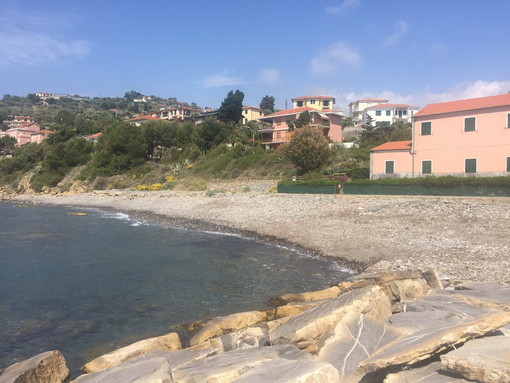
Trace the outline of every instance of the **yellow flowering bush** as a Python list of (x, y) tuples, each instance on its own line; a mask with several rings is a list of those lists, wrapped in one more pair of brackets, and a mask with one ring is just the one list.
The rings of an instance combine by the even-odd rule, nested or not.
[(165, 179), (166, 182), (175, 182), (175, 180), (173, 176), (166, 176)]

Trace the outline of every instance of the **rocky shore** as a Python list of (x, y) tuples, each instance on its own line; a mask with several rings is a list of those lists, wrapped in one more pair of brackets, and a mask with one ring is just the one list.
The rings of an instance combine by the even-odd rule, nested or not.
[[(98, 357), (83, 366), (84, 373), (71, 383), (123, 382), (204, 383), (271, 383), (399, 383), (420, 382), (424, 383), (461, 382), (501, 383), (510, 381), (510, 289), (493, 283), (465, 283), (445, 288), (433, 270), (423, 272), (402, 271), (379, 274), (362, 274), (324, 290), (298, 294), (288, 294), (272, 299), (273, 307), (260, 311), (238, 313), (184, 326), (184, 336), (172, 333), (140, 341)], [(60, 383), (68, 381), (68, 370), (63, 356), (57, 351), (49, 351), (0, 371), (0, 382)]]
[(162, 220), (173, 225), (237, 233), (275, 242), (289, 244), (328, 256), (341, 258), (348, 267), (359, 270), (369, 267), (379, 270), (389, 270), (415, 268), (434, 268), (444, 280), (492, 281), (510, 286), (510, 257), (510, 240), (508, 225), (510, 221), (510, 198), (405, 197), (397, 196), (312, 195), (277, 194), (268, 192), (275, 183), (268, 180), (248, 183), (221, 183), (210, 185), (208, 192), (166, 191), (154, 192), (119, 191), (113, 190), (71, 195), (21, 195), (14, 198), (36, 203), (119, 209), (141, 218), (151, 214), (150, 220)]

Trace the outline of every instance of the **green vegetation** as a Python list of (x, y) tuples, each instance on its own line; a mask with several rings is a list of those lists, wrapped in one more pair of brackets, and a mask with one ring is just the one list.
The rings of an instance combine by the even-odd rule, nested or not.
[(288, 180), (283, 180), (278, 182), (278, 185), (307, 185), (320, 186), (324, 186), (339, 185), (339, 180), (324, 179), (302, 180), (298, 180), (286, 179)]
[(427, 176), (429, 177), (407, 178), (384, 178), (373, 180), (355, 180), (350, 183), (350, 185), (363, 186), (378, 185), (383, 186), (412, 186), (435, 187), (448, 187), (471, 186), (487, 186), (510, 187), (510, 176), (490, 177), (461, 177), (445, 176), (441, 177)]

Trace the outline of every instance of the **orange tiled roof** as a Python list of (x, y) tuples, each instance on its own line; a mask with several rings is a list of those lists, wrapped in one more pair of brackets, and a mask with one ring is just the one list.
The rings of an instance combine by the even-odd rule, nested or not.
[(504, 94), (502, 95), (491, 96), (485, 97), (468, 99), (448, 102), (430, 104), (421, 109), (415, 116), (423, 116), (440, 114), (472, 110), (490, 108), (504, 106), (510, 106), (510, 94)]
[(86, 138), (90, 139), (94, 139), (99, 137), (104, 133), (100, 132), (99, 133), (93, 134), (86, 137)]
[(371, 151), (380, 151), (399, 150), (409, 150), (411, 149), (412, 141), (393, 141), (391, 142), (387, 142), (371, 149)]
[(44, 129), (37, 132), (35, 132), (31, 135), (44, 134), (52, 134), (55, 132), (53, 131)]

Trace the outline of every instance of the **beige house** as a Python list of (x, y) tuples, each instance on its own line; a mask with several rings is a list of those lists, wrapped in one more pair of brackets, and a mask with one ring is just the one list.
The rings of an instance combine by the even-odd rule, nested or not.
[(257, 120), (261, 117), (263, 116), (262, 111), (260, 108), (249, 106), (243, 106), (242, 111), (242, 115), (241, 122), (244, 126), (248, 121)]
[(363, 114), (366, 109), (372, 106), (383, 104), (390, 101), (385, 99), (371, 98), (361, 99), (356, 101), (349, 104), (349, 116), (353, 118), (354, 123), (357, 125), (362, 123), (363, 119)]
[(306, 96), (304, 97), (292, 98), (293, 108), (309, 107), (318, 110), (332, 110), (335, 103), (335, 98), (328, 96)]

